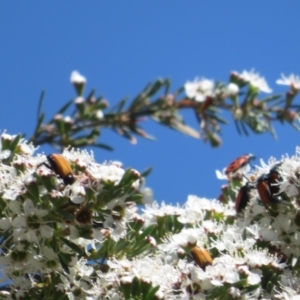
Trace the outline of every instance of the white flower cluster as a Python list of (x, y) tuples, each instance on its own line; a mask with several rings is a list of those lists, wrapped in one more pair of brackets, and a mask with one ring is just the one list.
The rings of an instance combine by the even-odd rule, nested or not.
[[(200, 78), (196, 77), (194, 81), (187, 81), (184, 86), (185, 92), (188, 97), (194, 99), (199, 102), (203, 102), (209, 97), (214, 97), (222, 92), (223, 92), (226, 97), (230, 97), (238, 94), (240, 89), (238, 85), (234, 82), (230, 82), (223, 90), (219, 88), (213, 80), (205, 78), (198, 79)], [(243, 83), (247, 83), (251, 87), (259, 91), (271, 94), (272, 90), (269, 86), (264, 77), (261, 76), (253, 69), (249, 71), (244, 70), (241, 74), (235, 71), (231, 73)], [(282, 78), (277, 80), (276, 83), (282, 85), (286, 85), (290, 86), (293, 90), (298, 91), (300, 90), (300, 77), (296, 75), (292, 74), (286, 78), (284, 74), (282, 74)]]
[[(272, 158), (266, 163), (262, 161), (250, 174), (250, 168), (243, 168), (245, 177), (241, 177), (239, 184), (229, 181), (228, 188), (233, 192), (225, 202), (190, 196), (184, 206), (151, 203), (138, 212), (135, 201), (140, 200), (137, 193), (140, 181), (138, 172), (134, 170), (123, 170), (118, 162), (99, 164), (94, 161), (92, 153), (67, 148), (57, 162), (62, 163), (60, 173), (44, 165), (47, 159), (44, 155), (33, 155), (35, 149), (21, 139), (13, 152), (6, 151), (6, 145), (17, 137), (2, 135), (0, 171), (0, 214), (1, 250), (0, 258), (1, 274), (1, 285), (5, 287), (0, 293), (0, 299), (42, 299), (47, 298), (80, 299), (173, 299), (177, 300), (206, 299), (298, 299), (300, 295), (298, 270), (300, 266), (299, 258), (300, 248), (300, 148), (296, 150), (296, 155), (291, 157), (285, 156), (279, 162)], [(234, 202), (242, 184), (251, 185), (247, 204), (242, 212), (236, 213)], [(75, 180), (72, 184), (64, 184), (63, 180), (65, 163), (70, 164)]]
[[(173, 266), (180, 273), (169, 273), (173, 276), (162, 279), (159, 291), (160, 299), (204, 299), (214, 291), (219, 290), (221, 294), (227, 293), (229, 299), (233, 298), (240, 299), (299, 299), (299, 278), (295, 276), (299, 265), (300, 227), (299, 197), (300, 191), (300, 148), (297, 148), (295, 157), (284, 157), (278, 162), (272, 157), (267, 164), (261, 160), (261, 165), (256, 167), (252, 173), (247, 175), (255, 186), (259, 179), (270, 173), (276, 167), (278, 174), (277, 182), (273, 184), (279, 188), (278, 194), (269, 196), (279, 200), (270, 204), (264, 202), (257, 189), (251, 190), (251, 195), (248, 205), (242, 214), (236, 214), (233, 201), (223, 205), (220, 201), (189, 196), (185, 205), (181, 207), (155, 203), (146, 207), (142, 216), (147, 226), (156, 223), (161, 226), (163, 218), (175, 217), (184, 227), (177, 233), (169, 233), (157, 247), (158, 251), (152, 256), (153, 261), (160, 260), (163, 256), (163, 262)], [(194, 246), (206, 249), (215, 254), (212, 264), (202, 268), (185, 255)], [(269, 282), (270, 288), (267, 292), (266, 278), (273, 276), (278, 276), (273, 283)], [(153, 284), (156, 280), (154, 275), (149, 279)], [(176, 288), (176, 297), (171, 293)], [(243, 177), (244, 184), (250, 183)], [(148, 270), (155, 268), (153, 264)], [(243, 170), (248, 171), (249, 167)]]
[[(126, 235), (127, 228), (126, 224), (131, 221), (137, 210), (135, 203), (129, 200), (131, 194), (135, 194), (140, 185), (139, 173), (134, 170), (125, 171), (118, 163), (109, 163), (99, 164), (95, 162), (92, 153), (71, 149), (65, 149), (63, 153), (58, 155), (56, 170), (48, 161), (45, 155), (33, 155), (35, 148), (21, 139), (15, 146), (14, 157), (11, 151), (5, 150), (5, 145), (12, 144), (17, 137), (6, 134), (2, 134), (0, 138), (2, 152), (0, 164), (0, 211), (1, 252), (0, 259), (1, 273), (0, 282), (2, 286), (7, 284), (10, 289), (12, 299), (20, 299), (32, 295), (33, 289), (39, 289), (39, 282), (50, 276), (54, 276), (56, 282), (51, 293), (56, 294), (66, 293), (70, 299), (74, 299), (76, 289), (81, 291), (82, 299), (87, 299), (93, 290), (92, 280), (89, 276), (96, 271), (85, 258), (92, 257), (93, 251), (98, 251), (106, 241), (117, 241)], [(62, 182), (66, 171), (70, 169), (75, 180), (73, 184), (66, 185)], [(38, 299), (44, 299), (42, 292)]]
[[(263, 241), (263, 231), (255, 224), (251, 225), (249, 220), (238, 219), (232, 224), (227, 224), (229, 219), (236, 217), (232, 203), (225, 205), (212, 199), (212, 201), (194, 196), (189, 196), (186, 204), (182, 207), (175, 207), (163, 204), (159, 206), (156, 202), (146, 207), (142, 216), (146, 226), (156, 223), (162, 225), (162, 218), (176, 217), (179, 222), (184, 225), (178, 233), (169, 232), (156, 247), (156, 251), (133, 259), (124, 258), (119, 260), (113, 259), (108, 261), (110, 272), (98, 272), (100, 289), (102, 297), (110, 295), (114, 299), (126, 299), (117, 294), (121, 286), (133, 286), (135, 280), (139, 280), (141, 285), (146, 283), (158, 288), (155, 294), (155, 299), (205, 299), (214, 291), (219, 289), (222, 294), (227, 293), (229, 299), (233, 298), (240, 299), (258, 299), (263, 296), (269, 299), (275, 295), (280, 296), (283, 290), (286, 294), (286, 288), (282, 285), (288, 280), (282, 281), (280, 290), (273, 289), (270, 293), (266, 293), (262, 287), (262, 279), (267, 268), (269, 273), (284, 274), (284, 278), (292, 278), (292, 273), (287, 267), (287, 263), (282, 262), (278, 254), (271, 254), (267, 248), (258, 247), (258, 243)], [(212, 264), (202, 269), (188, 256), (190, 249), (196, 246), (203, 248), (215, 254)], [(265, 241), (269, 241), (267, 233)], [(191, 219), (186, 218), (190, 213)]]

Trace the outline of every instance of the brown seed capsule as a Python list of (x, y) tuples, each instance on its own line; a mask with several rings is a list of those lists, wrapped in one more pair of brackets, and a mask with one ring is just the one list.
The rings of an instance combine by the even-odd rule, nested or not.
[(92, 211), (89, 209), (85, 207), (81, 207), (76, 211), (75, 216), (77, 222), (83, 224), (91, 224), (92, 222)]
[(191, 249), (191, 254), (193, 258), (197, 265), (201, 267), (204, 270), (207, 265), (211, 265), (213, 261), (211, 256), (209, 252), (206, 249), (202, 248), (196, 246)]

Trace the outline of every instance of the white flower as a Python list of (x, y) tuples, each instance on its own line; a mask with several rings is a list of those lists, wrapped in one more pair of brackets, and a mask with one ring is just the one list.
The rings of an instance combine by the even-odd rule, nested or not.
[(73, 203), (78, 204), (82, 204), (85, 200), (85, 195), (86, 195), (84, 187), (78, 182), (75, 182), (69, 189), (65, 189), (65, 193), (64, 193), (67, 197), (68, 193), (70, 195), (70, 199)]
[(249, 285), (253, 285), (258, 284), (261, 282), (261, 276), (257, 274), (250, 272), (250, 273), (247, 278), (247, 281)]
[(97, 110), (96, 114), (96, 118), (100, 120), (104, 118), (104, 115), (103, 110), (99, 110), (101, 109)]
[(65, 148), (63, 151), (62, 155), (69, 161), (76, 164), (77, 165), (82, 168), (86, 168), (88, 164), (92, 164), (95, 163), (93, 151), (90, 151), (90, 153), (86, 150), (82, 150), (71, 148)]
[(283, 78), (276, 80), (277, 85), (278, 84), (281, 85), (286, 85), (290, 86), (295, 89), (298, 90), (300, 90), (300, 77), (296, 75), (292, 74), (289, 75), (289, 77), (285, 77), (285, 76), (282, 72), (281, 77)]
[[(250, 268), (261, 268), (261, 266), (266, 265), (271, 265), (271, 264), (276, 262), (277, 264), (277, 260), (276, 256), (272, 256), (268, 254), (268, 250), (266, 249), (260, 250), (252, 249), (254, 250), (250, 250), (245, 253), (245, 260)], [(281, 264), (284, 265), (286, 264)]]
[(16, 201), (10, 201), (9, 203), (8, 201), (8, 206), (11, 211), (15, 214), (20, 214), (22, 210), (21, 209), (21, 203)]
[(211, 80), (203, 78), (202, 79), (196, 78), (193, 82), (187, 81), (184, 86), (185, 90), (186, 93), (189, 98), (194, 98), (196, 101), (201, 102), (205, 101), (208, 96), (214, 96), (214, 82)]
[(287, 273), (280, 277), (280, 285), (281, 289), (280, 290), (276, 289), (274, 290), (276, 293), (275, 298), (277, 299), (290, 300), (300, 300), (299, 278), (295, 276), (294, 277), (291, 273)]
[(86, 77), (82, 76), (78, 71), (74, 71), (71, 73), (70, 80), (72, 84), (85, 84), (87, 82)]
[(28, 141), (24, 139), (21, 139), (18, 144), (19, 149), (21, 154), (26, 155), (27, 160), (30, 156), (32, 156), (35, 151), (39, 148), (39, 146), (35, 147), (34, 146), (32, 143), (28, 143)]
[(168, 205), (163, 202), (159, 205), (155, 200), (154, 202), (150, 204), (146, 204), (144, 209), (142, 209), (143, 212), (142, 217), (145, 221), (144, 227), (147, 227), (152, 224), (156, 224), (157, 218), (164, 217), (171, 215), (181, 215), (181, 214), (183, 210), (179, 205), (175, 206), (171, 205)]
[(95, 164), (90, 164), (88, 168), (89, 173), (96, 179), (106, 182), (113, 182), (115, 186), (119, 183), (123, 176), (125, 172), (125, 170), (113, 164), (109, 163), (110, 164), (101, 164), (103, 165)]
[(237, 84), (233, 83), (229, 83), (226, 88), (226, 92), (228, 96), (234, 96), (238, 94), (239, 90), (239, 88)]
[(300, 234), (299, 232), (295, 232), (294, 236), (292, 237), (291, 238), (293, 244), (299, 246), (300, 244)]
[(244, 70), (241, 74), (238, 74), (239, 77), (250, 84), (251, 86), (256, 88), (260, 91), (267, 93), (271, 93), (272, 91), (268, 85), (265, 79), (265, 78), (260, 76), (259, 73), (255, 73), (254, 69), (251, 69), (249, 72)]
[(140, 189), (140, 193), (141, 193), (143, 197), (142, 200), (143, 204), (150, 204), (154, 202), (155, 201), (153, 197), (153, 191), (152, 189), (148, 187), (142, 186)]
[(1, 218), (0, 221), (0, 229), (3, 230), (7, 230), (12, 226), (11, 222), (9, 218)]
[(121, 199), (116, 199), (111, 201), (106, 205), (106, 209), (111, 210), (111, 215), (107, 215), (103, 224), (104, 228), (110, 229), (110, 236), (113, 240), (117, 241), (121, 238), (125, 236), (126, 232), (126, 223), (130, 221), (133, 217), (137, 210), (136, 204), (128, 202), (126, 203), (124, 198), (119, 198)]
[(74, 103), (77, 105), (83, 104), (85, 102), (85, 98), (81, 96), (79, 96), (74, 99)]
[(191, 214), (194, 210), (194, 214), (198, 213), (198, 217), (200, 216), (204, 216), (204, 215), (206, 211), (210, 212), (215, 211), (213, 212), (224, 213), (225, 209), (226, 209), (224, 205), (220, 203), (221, 202), (215, 199), (211, 200), (212, 199), (201, 198), (194, 195), (189, 195), (187, 201), (185, 205), (186, 209), (189, 209)]
[(298, 195), (299, 194), (299, 190), (298, 190), (300, 182), (300, 181), (297, 174), (299, 173), (300, 167), (300, 148), (297, 148), (296, 151), (297, 152), (296, 156), (294, 156), (290, 158), (286, 157), (283, 164), (281, 165), (280, 170), (280, 175), (282, 176), (283, 180), (280, 186), (280, 193), (282, 192), (286, 192), (286, 193), (289, 197), (293, 197)]
[(216, 172), (216, 177), (220, 180), (228, 180), (228, 177), (225, 173), (226, 169), (225, 167), (222, 171), (222, 172), (218, 170), (214, 171)]
[(171, 299), (168, 295), (173, 295), (174, 289), (174, 283), (183, 284), (182, 272), (176, 268), (175, 268), (170, 265), (166, 264), (164, 258), (159, 255), (157, 256), (152, 256), (151, 258), (147, 256), (143, 258), (138, 258), (130, 260), (125, 259), (113, 260), (108, 260), (107, 263), (109, 267), (112, 272), (98, 274), (101, 279), (102, 284), (109, 284), (111, 290), (112, 285), (120, 283), (120, 279), (126, 282), (132, 282), (133, 277), (137, 277), (140, 281), (149, 283), (153, 286), (160, 286), (160, 287), (156, 295), (164, 295), (163, 299)]
[(232, 287), (230, 287), (228, 291), (229, 295), (233, 296), (231, 297), (233, 298), (237, 298), (237, 299), (241, 297), (241, 292), (238, 288)]
[[(15, 217), (12, 221), (12, 225), (14, 228), (13, 235), (16, 240), (22, 240), (25, 238), (29, 242), (35, 242), (41, 237), (45, 238), (49, 238), (53, 236), (53, 229), (49, 226), (45, 224), (44, 217), (48, 214), (48, 210), (37, 209), (31, 199), (26, 199), (23, 206), (24, 213), (21, 213)], [(33, 224), (35, 228), (32, 228)]]
[(74, 123), (73, 119), (69, 116), (66, 116), (63, 118), (65, 123), (69, 123), (70, 124)]
[(220, 213), (224, 213), (225, 209), (225, 208), (219, 201), (215, 200), (211, 200), (204, 198), (200, 198), (194, 195), (189, 195), (187, 201), (184, 206), (184, 208), (181, 212), (180, 216), (178, 217), (178, 221), (184, 224), (191, 224), (199, 222), (205, 219), (206, 214), (212, 212), (210, 211), (215, 211)]

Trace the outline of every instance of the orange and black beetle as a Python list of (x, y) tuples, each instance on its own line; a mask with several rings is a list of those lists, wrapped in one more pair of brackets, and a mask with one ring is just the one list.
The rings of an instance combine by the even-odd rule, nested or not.
[(255, 156), (251, 154), (247, 154), (239, 157), (229, 164), (225, 171), (225, 174), (228, 175), (234, 173), (248, 164), (251, 160), (255, 159)]
[(277, 184), (282, 181), (282, 179), (278, 171), (278, 169), (282, 163), (278, 163), (273, 166), (267, 176), (267, 179), (270, 190), (273, 195), (276, 194), (278, 194), (280, 190), (280, 186)]
[(278, 167), (282, 164), (278, 163), (272, 168), (268, 174), (264, 174), (258, 178), (256, 186), (259, 196), (263, 203), (267, 205), (277, 203), (281, 201), (281, 197), (279, 193), (280, 189), (278, 183), (282, 181), (282, 179), (278, 171)]
[(44, 162), (38, 166), (39, 167), (40, 165), (44, 165), (54, 171), (63, 181), (65, 185), (70, 185), (74, 183), (75, 179), (72, 168), (71, 167), (67, 160), (60, 154), (51, 154), (47, 156), (48, 163), (49, 161), (50, 166)]
[(205, 270), (205, 267), (209, 265), (212, 265), (213, 260), (210, 254), (206, 249), (195, 246), (191, 250), (191, 255), (193, 258), (196, 264), (204, 270)]
[(250, 190), (255, 188), (255, 187), (252, 183), (248, 182), (245, 185), (240, 188), (235, 201), (235, 208), (237, 212), (241, 212), (247, 205), (249, 201), (250, 200), (249, 195)]

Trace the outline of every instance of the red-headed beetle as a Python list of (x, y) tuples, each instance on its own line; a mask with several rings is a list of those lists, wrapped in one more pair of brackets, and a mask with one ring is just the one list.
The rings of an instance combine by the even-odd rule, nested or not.
[(246, 166), (251, 160), (255, 159), (255, 156), (251, 154), (246, 154), (239, 157), (229, 164), (225, 171), (225, 174), (228, 175), (229, 175), (236, 172), (240, 169)]

